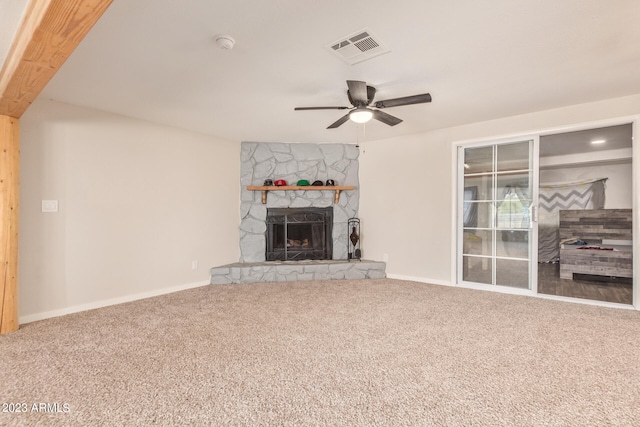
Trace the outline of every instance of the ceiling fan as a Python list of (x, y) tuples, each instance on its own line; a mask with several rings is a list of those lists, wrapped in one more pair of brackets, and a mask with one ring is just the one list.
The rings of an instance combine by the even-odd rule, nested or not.
[(364, 123), (373, 118), (382, 122), (390, 126), (395, 126), (403, 121), (396, 117), (379, 110), (385, 108), (431, 102), (432, 99), (429, 93), (379, 101), (372, 104), (377, 89), (361, 81), (357, 81), (347, 80), (348, 91), (347, 92), (348, 98), (353, 107), (339, 106), (317, 107), (296, 107), (295, 111), (310, 110), (326, 110), (330, 109), (343, 110), (347, 109), (351, 111), (326, 128), (332, 129), (340, 126), (350, 119), (357, 123)]

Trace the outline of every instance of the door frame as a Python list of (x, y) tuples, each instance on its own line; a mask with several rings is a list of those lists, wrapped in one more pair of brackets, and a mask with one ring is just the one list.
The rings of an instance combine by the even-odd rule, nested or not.
[[(640, 245), (640, 142), (635, 141), (635, 137), (640, 129), (640, 115), (631, 115), (542, 128), (531, 131), (453, 141), (451, 145), (452, 161), (451, 174), (452, 190), (451, 210), (455, 215), (451, 227), (451, 285), (511, 294), (517, 294), (561, 301), (616, 308), (640, 310), (640, 280), (638, 276), (640, 272), (640, 251), (635, 251)], [(512, 141), (561, 133), (578, 131), (619, 125), (632, 124), (632, 196), (633, 246), (634, 250), (632, 287), (633, 301), (631, 305), (560, 296), (537, 294), (537, 277), (530, 290), (491, 285), (465, 285), (458, 283), (458, 251), (460, 247), (462, 236), (458, 236), (458, 215), (462, 208), (458, 206), (459, 175), (458, 147), (462, 146), (483, 145), (505, 141)], [(538, 177), (539, 153), (536, 152), (535, 166), (536, 170), (534, 175)]]

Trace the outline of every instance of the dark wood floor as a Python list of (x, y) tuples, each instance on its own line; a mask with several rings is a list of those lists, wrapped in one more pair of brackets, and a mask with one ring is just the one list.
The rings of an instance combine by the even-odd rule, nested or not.
[(573, 280), (559, 278), (559, 263), (552, 264), (540, 263), (538, 266), (538, 293), (542, 294), (563, 296), (626, 304), (632, 304), (632, 283), (631, 279), (625, 279), (621, 278), (613, 279), (603, 277), (589, 276), (589, 280), (583, 280), (584, 276)]

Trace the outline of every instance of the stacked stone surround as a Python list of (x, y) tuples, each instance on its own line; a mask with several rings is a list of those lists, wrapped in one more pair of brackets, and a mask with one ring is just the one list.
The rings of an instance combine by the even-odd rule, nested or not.
[[(252, 263), (265, 261), (266, 229), (266, 208), (334, 207), (333, 220), (333, 260), (347, 260), (348, 236), (347, 223), (349, 218), (357, 217), (359, 205), (359, 195), (358, 164), (359, 150), (355, 144), (303, 144), (243, 142), (241, 149), (241, 186), (240, 263)], [(334, 204), (335, 191), (282, 191), (272, 190), (268, 192), (266, 204), (262, 204), (261, 191), (250, 191), (245, 188), (251, 185), (262, 185), (266, 179), (285, 179), (289, 185), (295, 185), (299, 179), (306, 179), (311, 183), (317, 179), (324, 182), (328, 179), (333, 179), (337, 185), (354, 185), (356, 190), (341, 191), (339, 203)]]

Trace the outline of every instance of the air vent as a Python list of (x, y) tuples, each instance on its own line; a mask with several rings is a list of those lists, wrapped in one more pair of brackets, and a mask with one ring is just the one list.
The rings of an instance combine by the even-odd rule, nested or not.
[(353, 65), (391, 51), (383, 45), (369, 30), (366, 28), (347, 36), (327, 45), (328, 48), (342, 60), (349, 65)]

